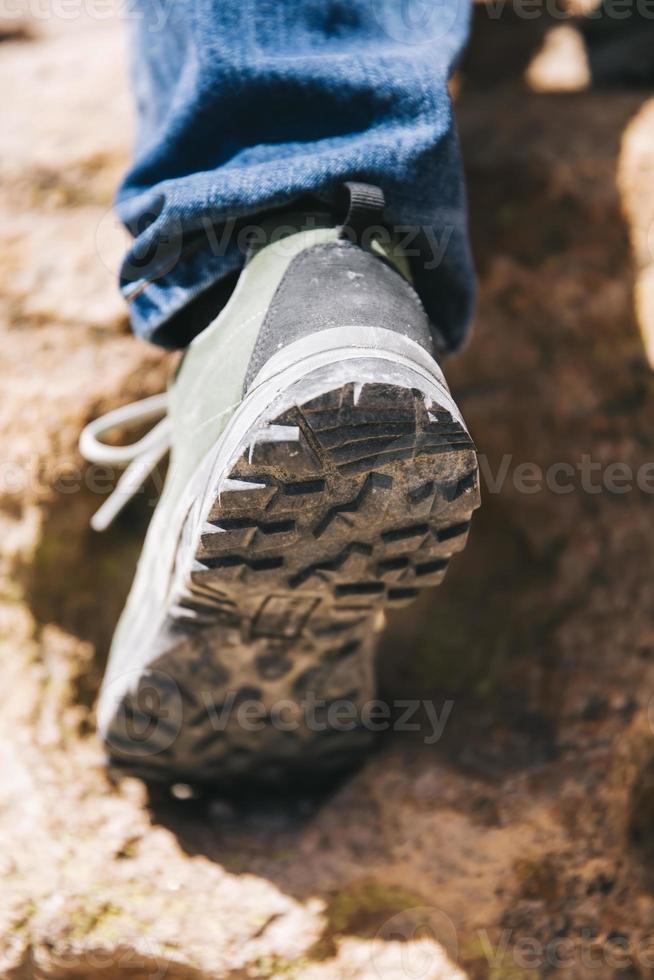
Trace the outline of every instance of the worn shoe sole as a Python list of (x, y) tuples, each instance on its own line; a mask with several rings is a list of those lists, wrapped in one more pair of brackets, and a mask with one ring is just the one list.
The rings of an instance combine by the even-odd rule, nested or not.
[(350, 349), (313, 367), (310, 357), (303, 368), (263, 382), (250, 409), (234, 420), (212, 465), (211, 475), (186, 517), (178, 549), (175, 583), (169, 602), (144, 649), (134, 649), (129, 687), (110, 677), (104, 693), (105, 738), (113, 764), (149, 779), (228, 782), (251, 779), (276, 782), (293, 776), (324, 774), (354, 765), (373, 739), (365, 707), (374, 695), (374, 641), (382, 610), (410, 604), (424, 588), (440, 584), (453, 554), (465, 547), (473, 509), (480, 505), (476, 451), (440, 374), (429, 378), (423, 364)]

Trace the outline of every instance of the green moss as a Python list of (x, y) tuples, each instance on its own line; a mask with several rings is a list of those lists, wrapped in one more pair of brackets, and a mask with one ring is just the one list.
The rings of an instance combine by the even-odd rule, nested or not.
[(25, 937), (30, 933), (31, 921), (37, 911), (36, 903), (31, 899), (27, 899), (22, 905), (11, 925), (11, 932), (14, 937)]
[(79, 908), (74, 911), (70, 918), (71, 934), (72, 938), (79, 940), (100, 929), (105, 929), (109, 923), (123, 915), (121, 909), (109, 902), (104, 902), (96, 906), (88, 908)]
[(482, 977), (486, 980), (539, 980), (542, 974), (537, 970), (527, 968), (516, 963), (514, 951), (510, 946), (501, 949), (490, 946), (488, 941), (478, 936), (461, 947), (459, 963), (471, 977)]
[(418, 896), (400, 887), (370, 882), (341, 891), (333, 896), (326, 909), (326, 914), (330, 930), (334, 932), (367, 936), (374, 935), (388, 917), (410, 908), (422, 906), (426, 903)]
[(555, 866), (549, 858), (546, 857), (542, 860), (519, 860), (513, 867), (519, 882), (521, 894), (524, 898), (545, 902), (546, 905), (553, 905), (559, 897), (559, 888), (558, 877)]
[(424, 690), (444, 689), (457, 694), (461, 692), (478, 699), (488, 699), (493, 695), (507, 652), (509, 636), (504, 613), (488, 607), (477, 618), (470, 617), (469, 599), (450, 596), (448, 604), (436, 605), (425, 625), (425, 630), (418, 647), (414, 670), (416, 680)]
[(306, 957), (300, 957), (294, 960), (290, 960), (273, 955), (258, 958), (249, 969), (249, 974), (261, 980), (267, 980), (271, 978), (283, 977), (287, 980), (293, 980), (301, 978), (310, 964), (310, 960)]
[(336, 954), (336, 938), (346, 935), (368, 938), (375, 937), (388, 920), (400, 913), (414, 908), (424, 908), (427, 904), (422, 897), (401, 887), (368, 881), (356, 884), (333, 895), (325, 908), (326, 927), (322, 937), (313, 947), (311, 954), (314, 959), (326, 959)]

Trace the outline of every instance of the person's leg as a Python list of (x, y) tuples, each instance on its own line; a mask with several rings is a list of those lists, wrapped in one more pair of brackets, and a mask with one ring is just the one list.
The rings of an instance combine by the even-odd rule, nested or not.
[(118, 196), (118, 211), (136, 238), (123, 266), (122, 283), (136, 334), (170, 347), (186, 346), (191, 336), (208, 324), (223, 303), (244, 260), (232, 222), (279, 207), (310, 194), (330, 203), (343, 180), (363, 180), (383, 187), (387, 201), (386, 218), (405, 239), (411, 258), (413, 280), (430, 316), (452, 350), (463, 340), (471, 309), (473, 279), (467, 241), (465, 203), (460, 159), (447, 82), (465, 43), (469, 18), (468, 0), (174, 0), (134, 0), (130, 12), (133, 75), (138, 111), (136, 157)]

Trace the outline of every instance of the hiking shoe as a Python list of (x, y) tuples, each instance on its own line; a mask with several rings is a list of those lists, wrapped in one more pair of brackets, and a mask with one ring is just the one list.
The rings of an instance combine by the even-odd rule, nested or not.
[[(132, 590), (114, 638), (99, 706), (99, 725), (113, 764), (149, 779), (232, 782), (246, 778), (275, 782), (297, 775), (321, 776), (353, 765), (374, 739), (367, 713), (374, 690), (373, 650), (383, 611), (411, 603), (424, 588), (441, 583), (452, 555), (463, 548), (479, 493), (476, 451), (433, 353), (433, 329), (403, 269), (403, 261), (375, 239), (367, 249), (343, 236), (343, 228), (325, 222), (260, 248), (247, 262), (228, 306), (188, 347), (166, 399), (167, 416), (137, 448), (135, 463), (141, 480), (170, 444), (171, 460), (163, 493), (150, 524)], [(97, 433), (137, 416), (162, 414), (164, 401), (155, 397), (131, 415), (129, 407), (93, 424), (82, 438), (82, 451), (91, 458), (112, 461), (114, 449), (98, 449)], [(95, 523), (102, 527), (117, 507), (109, 500)]]

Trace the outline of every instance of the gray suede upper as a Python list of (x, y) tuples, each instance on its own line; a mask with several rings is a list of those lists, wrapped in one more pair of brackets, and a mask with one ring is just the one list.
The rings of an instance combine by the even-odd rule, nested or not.
[(347, 241), (334, 241), (308, 247), (291, 261), (276, 290), (267, 312), (252, 353), (245, 380), (245, 391), (268, 359), (281, 348), (317, 331), (337, 327), (357, 326), (378, 327), (397, 332), (409, 337), (433, 355), (433, 343), (429, 320), (417, 295), (408, 281), (383, 258)]

